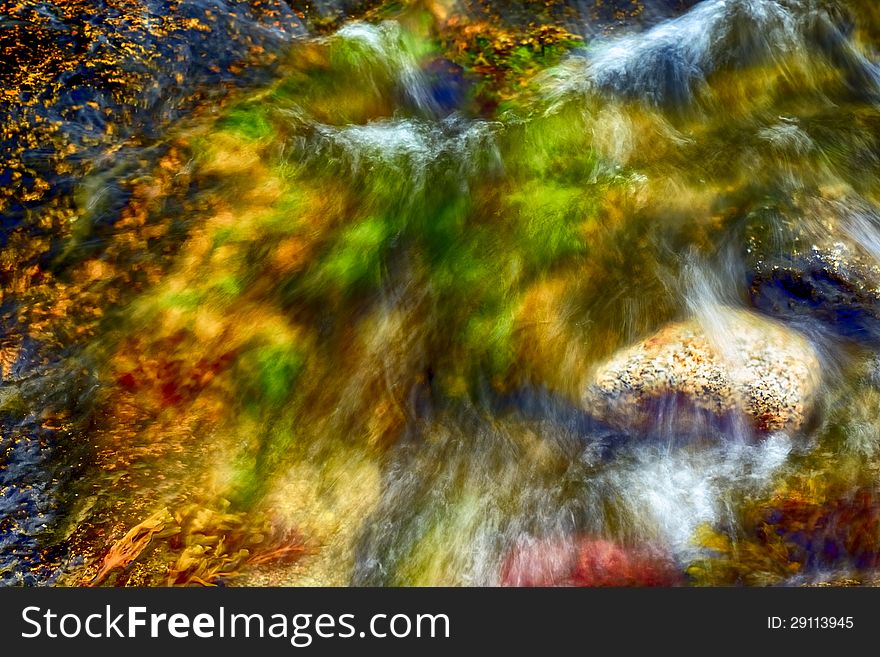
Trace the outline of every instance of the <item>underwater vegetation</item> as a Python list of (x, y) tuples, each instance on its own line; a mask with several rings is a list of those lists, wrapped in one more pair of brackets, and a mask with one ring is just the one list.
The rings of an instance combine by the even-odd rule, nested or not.
[(880, 565), (880, 133), (880, 11), (868, 0), (737, 0), (596, 2), (104, 0), (101, 15), (76, 2), (25, 0), (0, 10), (0, 506), (0, 585), (116, 586), (263, 585), (647, 586), (876, 584)]

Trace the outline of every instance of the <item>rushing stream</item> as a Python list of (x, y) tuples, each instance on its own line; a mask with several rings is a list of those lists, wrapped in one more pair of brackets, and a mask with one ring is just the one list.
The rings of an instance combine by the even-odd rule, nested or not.
[(872, 0), (732, 0), (613, 2), (298, 2), (225, 0), (107, 0), (101, 17), (76, 2), (30, 1), (3, 7), (0, 188), (0, 583), (7, 585), (743, 585), (875, 584), (880, 570), (880, 10)]

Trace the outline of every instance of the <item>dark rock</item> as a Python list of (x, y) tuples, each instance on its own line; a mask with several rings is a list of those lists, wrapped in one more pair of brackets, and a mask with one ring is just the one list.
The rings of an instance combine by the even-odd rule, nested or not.
[(838, 335), (868, 344), (880, 344), (880, 267), (874, 262), (842, 242), (824, 247), (814, 246), (810, 250), (759, 264), (751, 274), (750, 293), (754, 304), (758, 309), (777, 316), (806, 317), (818, 320)]
[(445, 58), (434, 58), (422, 68), (428, 82), (432, 99), (440, 112), (445, 115), (459, 109), (466, 98), (467, 84), (462, 67)]
[(757, 309), (786, 321), (868, 345), (880, 345), (880, 263), (877, 259), (877, 247), (880, 243), (880, 223), (870, 210), (853, 200), (831, 203), (815, 203), (805, 207), (799, 221), (769, 222), (749, 234), (750, 248), (748, 282), (751, 301)]
[(162, 135), (168, 124), (201, 99), (221, 95), (230, 88), (267, 79), (265, 74), (292, 38), (305, 33), (300, 20), (283, 0), (188, 0), (180, 3), (163, 0), (112, 0), (47, 3), (30, 0), (18, 3), (0, 2), (0, 175), (17, 178), (19, 184), (0, 188), (0, 213), (17, 224), (26, 221), (32, 211), (61, 192), (64, 180), (77, 178), (90, 170), (107, 152), (135, 135), (150, 141)]

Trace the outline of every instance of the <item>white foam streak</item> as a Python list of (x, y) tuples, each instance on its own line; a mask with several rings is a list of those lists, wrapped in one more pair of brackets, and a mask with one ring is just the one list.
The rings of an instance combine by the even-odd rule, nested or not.
[(370, 67), (375, 66), (383, 67), (391, 77), (397, 80), (399, 86), (413, 104), (426, 115), (433, 116), (438, 113), (439, 108), (431, 93), (430, 86), (415, 57), (406, 47), (400, 25), (393, 21), (385, 21), (377, 25), (358, 22), (348, 23), (337, 32), (335, 37), (358, 45), (365, 60), (362, 67), (368, 77)]
[(792, 449), (792, 440), (786, 433), (776, 433), (753, 445), (731, 443), (710, 448), (668, 450), (658, 446), (645, 447), (634, 452), (634, 462), (626, 469), (612, 469), (606, 474), (610, 488), (616, 491), (627, 509), (636, 531), (655, 536), (671, 549), (679, 563), (688, 563), (702, 556), (700, 548), (692, 542), (700, 525), (723, 526), (736, 520), (728, 515), (737, 494), (748, 493), (758, 495), (769, 485), (773, 476), (786, 461)]
[(544, 77), (545, 93), (553, 108), (571, 96), (602, 92), (625, 98), (639, 98), (651, 104), (684, 104), (692, 99), (712, 73), (723, 68), (738, 68), (757, 62), (777, 60), (796, 52), (801, 61), (806, 61), (805, 19), (808, 3), (794, 2), (781, 3), (773, 0), (706, 0), (683, 15), (660, 24), (644, 32), (597, 42), (578, 57), (571, 57)]
[(316, 126), (317, 133), (329, 144), (341, 148), (350, 161), (352, 172), (356, 174), (380, 165), (407, 182), (415, 192), (424, 190), (430, 173), (436, 169), (435, 165), (442, 163), (445, 171), (453, 171), (463, 186), (482, 167), (492, 168), (500, 165), (500, 157), (494, 139), (495, 124), (482, 121), (467, 122), (454, 116), (439, 122), (434, 122), (412, 119), (394, 119), (378, 121), (365, 125), (353, 125), (340, 128), (323, 125)]

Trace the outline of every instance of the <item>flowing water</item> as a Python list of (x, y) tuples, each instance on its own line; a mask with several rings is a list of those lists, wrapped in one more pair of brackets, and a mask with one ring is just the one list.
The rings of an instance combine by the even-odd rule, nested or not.
[[(76, 3), (25, 3), (8, 25), (46, 28), (46, 44), (16, 36), (22, 72), (5, 91), (0, 361), (0, 582), (9, 585), (732, 585), (875, 584), (880, 561), (880, 11), (868, 0), (704, 0), (700, 2), (456, 3), (137, 2), (117, 0), (107, 22), (76, 30)], [(61, 48), (60, 59), (36, 57), (51, 46)]]

